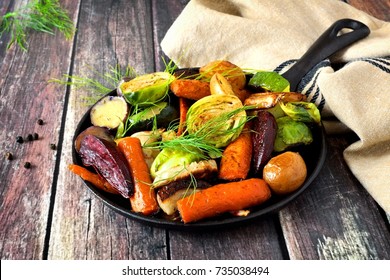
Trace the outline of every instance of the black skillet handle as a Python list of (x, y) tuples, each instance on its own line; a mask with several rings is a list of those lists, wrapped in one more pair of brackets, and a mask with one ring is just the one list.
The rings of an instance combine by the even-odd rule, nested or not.
[[(337, 21), (326, 30), (313, 44), (307, 51), (289, 70), (281, 75), (290, 82), (290, 90), (295, 92), (301, 79), (317, 64), (343, 48), (369, 35), (370, 29), (364, 24), (358, 21), (351, 19), (342, 19)], [(340, 35), (339, 33), (344, 28), (353, 30), (351, 31)]]

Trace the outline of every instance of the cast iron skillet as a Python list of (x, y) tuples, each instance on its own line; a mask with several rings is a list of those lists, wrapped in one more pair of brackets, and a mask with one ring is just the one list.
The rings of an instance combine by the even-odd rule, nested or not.
[[(267, 214), (277, 211), (292, 201), (305, 191), (316, 177), (320, 171), (325, 160), (326, 152), (326, 143), (324, 131), (322, 127), (313, 127), (312, 131), (314, 140), (311, 145), (294, 149), (299, 152), (303, 157), (306, 163), (308, 170), (307, 178), (302, 187), (290, 194), (282, 197), (274, 196), (267, 202), (259, 206), (252, 208), (250, 214), (245, 217), (236, 217), (229, 214), (222, 215), (214, 218), (189, 224), (185, 224), (180, 221), (174, 221), (166, 219), (160, 214), (153, 216), (145, 216), (131, 211), (129, 200), (125, 199), (118, 195), (112, 195), (98, 189), (88, 182), (84, 181), (85, 185), (106, 205), (123, 216), (154, 226), (180, 230), (213, 229), (231, 226), (235, 226), (252, 221)], [(320, 37), (300, 60), (288, 71), (283, 76), (287, 78), (291, 84), (292, 91), (295, 90), (300, 80), (314, 65), (350, 44), (368, 35), (370, 31), (364, 24), (350, 19), (343, 19), (334, 24)], [(74, 135), (72, 151), (73, 161), (75, 164), (82, 165), (81, 159), (77, 153), (74, 146), (74, 141), (79, 134), (91, 125), (90, 118), (90, 108), (79, 122)], [(354, 30), (346, 34), (337, 35), (344, 28), (348, 28)], [(116, 95), (116, 90), (114, 90), (106, 95)], [(183, 71), (191, 70), (190, 68)]]

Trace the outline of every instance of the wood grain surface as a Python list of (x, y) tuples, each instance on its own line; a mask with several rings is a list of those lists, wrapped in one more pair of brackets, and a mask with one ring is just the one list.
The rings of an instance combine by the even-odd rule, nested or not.
[[(87, 189), (79, 178), (68, 171), (68, 164), (72, 162), (72, 148), (73, 134), (79, 121), (88, 109), (83, 101), (86, 96), (92, 96), (96, 93), (47, 82), (52, 78), (60, 78), (64, 74), (84, 76), (100, 79), (99, 73), (107, 72), (109, 67), (117, 64), (133, 66), (138, 73), (160, 71), (165, 68), (162, 60), (163, 54), (159, 45), (167, 30), (189, 1), (185, 0), (60, 0), (61, 5), (67, 9), (77, 28), (75, 36), (67, 42), (61, 33), (50, 35), (32, 32), (28, 37), (29, 48), (27, 53), (14, 46), (6, 50), (10, 35), (4, 34), (0, 41), (0, 135), (0, 151), (4, 156), (8, 151), (13, 154), (14, 160), (0, 160), (0, 259), (157, 259), (390, 259), (390, 229), (388, 217), (369, 195), (348, 169), (342, 155), (343, 150), (357, 139), (354, 135), (328, 136), (328, 152), (324, 167), (309, 189), (292, 203), (279, 212), (243, 226), (223, 230), (185, 232), (151, 227), (121, 216), (106, 206)], [(389, 21), (390, 4), (388, 0), (369, 1), (351, 0), (345, 2), (382, 20)], [(0, 16), (28, 2), (21, 0), (1, 0), (0, 5)], [(39, 133), (39, 140), (16, 143), (16, 136), (26, 137), (30, 133)], [(23, 168), (26, 161), (31, 163), (31, 169)], [(43, 126), (37, 123), (38, 118), (44, 120)], [(56, 149), (52, 150), (49, 144), (56, 144)]]

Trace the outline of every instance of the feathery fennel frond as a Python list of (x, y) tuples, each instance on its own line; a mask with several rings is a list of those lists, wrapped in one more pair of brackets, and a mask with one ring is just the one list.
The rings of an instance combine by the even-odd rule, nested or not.
[(117, 64), (114, 66), (110, 66), (106, 72), (102, 73), (91, 67), (87, 67), (90, 73), (81, 76), (64, 74), (61, 79), (52, 78), (47, 82), (57, 83), (62, 85), (66, 85), (71, 86), (75, 89), (85, 90), (91, 94), (88, 96), (84, 97), (84, 101), (85, 105), (89, 106), (95, 103), (106, 94), (116, 88), (123, 77), (134, 77), (136, 74), (134, 68), (130, 67), (129, 65), (124, 68)]
[(58, 0), (33, 0), (33, 1), (25, 5), (14, 11), (6, 13), (6, 14), (0, 17), (0, 37), (5, 33), (10, 33), (10, 40), (6, 48), (10, 48), (15, 42), (22, 50), (27, 51), (27, 35), (31, 30), (50, 34), (54, 34), (56, 28), (62, 33), (63, 33), (66, 39), (71, 39), (75, 31), (74, 25), (67, 13), (60, 5)]

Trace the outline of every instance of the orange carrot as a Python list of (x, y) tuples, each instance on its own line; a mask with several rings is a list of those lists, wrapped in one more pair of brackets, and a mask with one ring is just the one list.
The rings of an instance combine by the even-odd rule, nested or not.
[(233, 91), (236, 96), (240, 99), (243, 104), (247, 98), (252, 94), (252, 92), (245, 88), (244, 89), (240, 89), (232, 85)]
[(129, 166), (130, 171), (133, 179), (134, 191), (134, 195), (130, 197), (130, 201), (133, 211), (141, 213), (145, 215), (149, 215), (153, 214), (157, 212), (159, 208), (156, 198), (155, 192), (152, 188), (152, 180), (150, 176), (149, 169), (146, 163), (143, 153), (141, 143), (139, 139), (134, 137), (126, 137), (119, 140), (118, 145), (119, 150), (124, 154)]
[(249, 129), (244, 129), (238, 138), (232, 142), (226, 147), (224, 151), (221, 159), (218, 177), (224, 180), (231, 180), (246, 179), (250, 169), (251, 164), (252, 150), (252, 141)]
[(100, 189), (109, 193), (116, 194), (120, 194), (118, 190), (115, 188), (101, 176), (98, 174), (94, 173), (83, 167), (78, 165), (73, 164), (69, 164), (68, 167), (70, 171), (79, 176), (84, 180), (89, 182), (93, 184), (96, 187)]
[(196, 80), (182, 79), (178, 79), (171, 82), (170, 87), (171, 91), (178, 97), (182, 97), (193, 100), (198, 100), (206, 96), (210, 95), (210, 84), (207, 82)]
[(264, 202), (271, 197), (271, 192), (267, 184), (263, 179), (255, 178), (251, 178), (243, 181), (226, 183), (227, 184), (219, 184), (200, 191), (194, 194), (181, 199), (177, 203), (178, 210), (184, 223), (188, 223), (211, 217), (230, 211), (236, 211), (255, 206)]
[(178, 131), (177, 131), (176, 135), (179, 136), (184, 132), (185, 128), (186, 117), (188, 110), (190, 106), (190, 102), (188, 99), (180, 97), (179, 100), (179, 107), (180, 115)]

